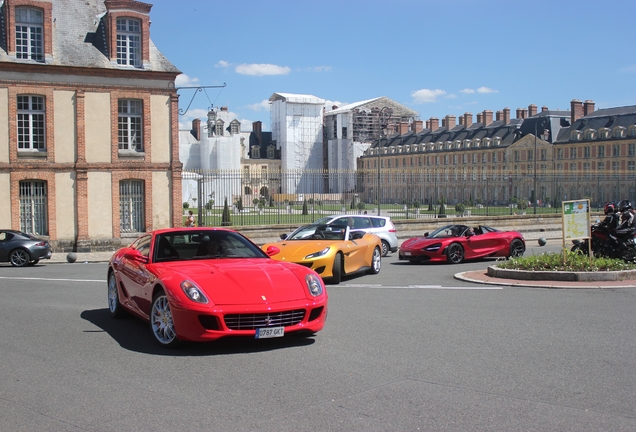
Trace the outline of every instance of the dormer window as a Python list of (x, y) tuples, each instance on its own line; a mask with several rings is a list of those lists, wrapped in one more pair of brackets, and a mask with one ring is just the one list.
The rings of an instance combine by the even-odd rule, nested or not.
[(39, 62), (44, 62), (44, 20), (43, 11), (39, 9), (19, 7), (15, 9), (15, 19), (16, 23), (15, 30), (15, 44), (16, 58), (32, 60)]
[(584, 133), (584, 140), (592, 140), (595, 138), (596, 132), (594, 129), (586, 129)]
[(117, 31), (116, 41), (117, 45), (117, 64), (127, 66), (138, 67), (142, 67), (141, 38), (141, 23), (138, 19), (124, 18), (118, 18), (116, 27)]
[(268, 145), (267, 152), (267, 158), (270, 159), (274, 159), (275, 153), (275, 149), (273, 145), (269, 146)]
[(601, 128), (598, 133), (599, 135), (599, 139), (606, 139), (609, 137), (610, 131), (608, 128)]
[(625, 135), (625, 128), (621, 126), (618, 126), (614, 128), (613, 133), (614, 138), (623, 138)]
[(581, 132), (577, 130), (573, 131), (572, 131), (570, 135), (570, 140), (573, 141), (580, 141), (581, 137)]
[(484, 138), (484, 147), (490, 147), (491, 145), (491, 141), (493, 141), (489, 138)]
[(472, 145), (473, 143), (472, 147), (475, 148), (479, 148), (480, 146), (480, 142), (481, 140), (476, 138), (475, 140), (474, 138)]
[(260, 157), (260, 146), (254, 146), (252, 147), (251, 158), (254, 159), (259, 159)]
[(628, 131), (628, 136), (631, 137), (636, 137), (636, 125), (630, 125)]
[(471, 143), (472, 142), (468, 139), (465, 139), (463, 145), (464, 143), (464, 148), (466, 149), (470, 147)]
[(215, 129), (215, 134), (218, 136), (223, 136), (224, 134), (224, 124), (223, 120), (219, 119), (217, 119)]
[(239, 133), (239, 129), (240, 123), (236, 120), (235, 120), (231, 122), (230, 127), (230, 132), (233, 136), (234, 135)]
[(501, 144), (501, 137), (495, 137), (494, 140), (494, 146), (500, 146)]

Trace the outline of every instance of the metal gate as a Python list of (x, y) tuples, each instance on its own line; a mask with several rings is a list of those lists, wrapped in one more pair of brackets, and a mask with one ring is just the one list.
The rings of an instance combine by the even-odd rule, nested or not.
[(144, 182), (140, 180), (125, 180), (120, 182), (120, 229), (121, 233), (136, 233), (145, 231), (144, 219)]
[(20, 230), (26, 233), (34, 235), (48, 235), (47, 186), (46, 181), (21, 181), (19, 185), (20, 191)]

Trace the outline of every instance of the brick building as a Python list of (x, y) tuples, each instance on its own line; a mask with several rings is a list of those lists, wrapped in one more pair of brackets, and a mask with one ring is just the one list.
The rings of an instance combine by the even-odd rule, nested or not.
[(181, 167), (178, 143), (178, 96), (173, 82), (180, 71), (155, 47), (150, 38), (150, 12), (152, 5), (132, 0), (4, 0), (0, 5), (0, 200), (6, 205), (0, 206), (0, 225), (49, 238), (57, 250), (93, 250), (126, 242), (140, 232), (181, 224)]

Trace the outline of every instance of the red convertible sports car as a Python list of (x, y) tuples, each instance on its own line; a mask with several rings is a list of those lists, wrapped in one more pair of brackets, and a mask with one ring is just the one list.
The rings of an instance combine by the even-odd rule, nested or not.
[(220, 228), (174, 228), (156, 231), (142, 235), (129, 246), (121, 249), (113, 255), (108, 268), (108, 304), (111, 315), (115, 317), (128, 312), (149, 322), (153, 336), (161, 346), (171, 347), (182, 341), (211, 341), (228, 336), (241, 336), (255, 338), (281, 337), (290, 334), (312, 334), (324, 328), (327, 312), (328, 298), (323, 281), (314, 271), (300, 265), (273, 260), (257, 246), (238, 232)]
[(414, 262), (441, 262), (460, 263), (465, 260), (487, 257), (521, 257), (525, 251), (525, 242), (521, 233), (514, 231), (502, 231), (483, 225), (472, 228), (467, 225), (445, 225), (431, 233), (425, 233), (423, 237), (414, 237), (403, 242), (399, 249), (399, 259)]

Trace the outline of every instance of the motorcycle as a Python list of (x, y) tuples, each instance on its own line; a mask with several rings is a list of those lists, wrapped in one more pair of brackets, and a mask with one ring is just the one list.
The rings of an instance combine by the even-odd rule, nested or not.
[[(623, 241), (619, 240), (616, 236), (611, 234), (606, 226), (598, 224), (591, 225), (591, 249), (594, 257), (616, 258), (624, 260), (626, 262), (632, 262), (636, 260), (636, 233), (631, 237)], [(571, 251), (588, 255), (590, 249), (589, 244), (589, 239), (584, 240), (573, 240), (573, 244)]]

